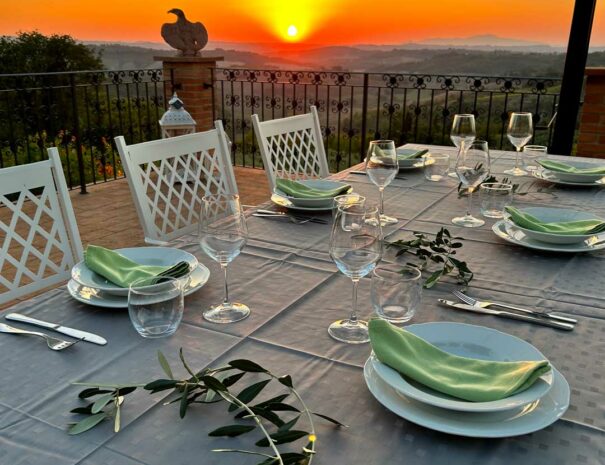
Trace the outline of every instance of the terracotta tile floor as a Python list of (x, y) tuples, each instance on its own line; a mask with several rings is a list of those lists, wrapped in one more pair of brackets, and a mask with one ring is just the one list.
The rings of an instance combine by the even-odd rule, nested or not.
[[(81, 195), (78, 190), (73, 190), (70, 194), (78, 226), (84, 247), (90, 243), (111, 248), (117, 248), (144, 245), (144, 236), (132, 200), (128, 184), (124, 178), (106, 183), (90, 186), (86, 195)], [(241, 198), (243, 204), (254, 205), (261, 203), (269, 199), (269, 189), (264, 170), (235, 167), (235, 174)], [(14, 276), (14, 270), (6, 263), (0, 271), (2, 275), (10, 279)], [(0, 208), (0, 219), (4, 222), (10, 221), (10, 211), (6, 208)], [(20, 255), (21, 251), (11, 244), (10, 250), (15, 254)], [(0, 309), (5, 308), (12, 303), (0, 305)], [(3, 241), (3, 233), (0, 233), (0, 246)], [(26, 204), (26, 210), (34, 207), (30, 204)], [(0, 292), (7, 290), (0, 285)], [(38, 242), (44, 241), (41, 237)]]

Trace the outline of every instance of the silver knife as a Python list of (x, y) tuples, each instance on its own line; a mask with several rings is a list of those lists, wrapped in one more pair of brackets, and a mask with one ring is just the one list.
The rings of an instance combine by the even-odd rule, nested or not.
[(100, 345), (106, 345), (107, 343), (106, 339), (94, 334), (53, 323), (47, 322), (33, 318), (17, 313), (11, 313), (4, 316), (9, 320), (22, 322), (50, 329), (63, 334), (88, 342)]
[(478, 307), (442, 299), (438, 299), (438, 302), (444, 305), (461, 310), (470, 311), (475, 313), (486, 314), (533, 323), (540, 325), (546, 326), (569, 331), (573, 330), (575, 326), (571, 324), (545, 319), (528, 315), (505, 311)]

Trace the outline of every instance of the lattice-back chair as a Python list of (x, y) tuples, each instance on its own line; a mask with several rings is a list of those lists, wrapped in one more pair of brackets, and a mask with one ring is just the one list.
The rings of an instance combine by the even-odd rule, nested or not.
[(203, 196), (213, 194), (237, 194), (237, 186), (229, 155), (228, 143), (221, 121), (216, 121), (214, 130), (136, 144), (128, 146), (121, 135), (115, 139), (137, 212), (144, 231), (146, 242), (152, 244), (165, 244), (182, 236), (196, 231)]
[(0, 305), (9, 301), (69, 279), (73, 265), (83, 259), (82, 246), (58, 151), (55, 147), (48, 149), (49, 160), (23, 165), (0, 169)]
[(293, 179), (323, 178), (329, 176), (329, 170), (316, 107), (310, 106), (310, 113), (268, 121), (260, 122), (257, 114), (252, 114), (252, 121), (258, 142), (270, 188), (273, 192), (276, 178), (280, 177)]

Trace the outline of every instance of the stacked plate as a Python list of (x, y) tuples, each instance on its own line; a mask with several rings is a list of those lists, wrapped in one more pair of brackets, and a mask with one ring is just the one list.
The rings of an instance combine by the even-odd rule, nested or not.
[[(78, 301), (95, 306), (111, 308), (126, 308), (128, 304), (128, 288), (119, 287), (93, 271), (82, 261), (75, 265), (72, 270), (72, 277), (67, 286), (70, 295)], [(210, 273), (207, 267), (200, 263), (195, 256), (179, 249), (163, 247), (138, 247), (118, 249), (115, 251), (142, 265), (169, 266), (185, 261), (189, 264), (190, 274), (182, 278), (184, 282), (184, 294), (188, 295), (200, 289), (208, 280)]]
[[(327, 211), (332, 209), (334, 203), (333, 196), (329, 196), (321, 198), (301, 198), (293, 197), (285, 193), (276, 187), (271, 198), (272, 201), (277, 205), (291, 209), (310, 211)], [(345, 186), (347, 183), (326, 179), (308, 179), (306, 180), (299, 180), (300, 183), (311, 188), (330, 190), (339, 188)], [(352, 187), (349, 191), (351, 193)]]
[[(575, 234), (555, 234), (531, 230), (517, 225), (508, 216), (504, 219), (495, 223), (492, 229), (496, 235), (509, 242), (526, 247), (539, 250), (572, 253), (593, 251), (605, 248), (605, 233), (597, 234), (585, 234), (581, 235)], [(528, 207), (523, 210), (543, 222), (565, 222), (592, 219), (600, 219), (596, 215), (581, 211), (571, 209), (540, 207)]]
[[(533, 172), (534, 177), (544, 180), (563, 185), (584, 186), (601, 186), (605, 185), (605, 176), (602, 174), (589, 174), (562, 172), (541, 168)], [(582, 169), (589, 169), (601, 166), (591, 162), (576, 160), (565, 160), (565, 164), (581, 170)]]
[[(531, 388), (503, 400), (487, 402), (469, 402), (440, 393), (404, 377), (394, 370), (383, 364), (372, 354), (364, 366), (364, 376), (369, 390), (382, 405), (401, 417), (419, 425), (441, 432), (471, 437), (497, 438), (527, 434), (546, 427), (561, 417), (569, 406), (570, 390), (567, 381), (555, 368), (538, 379)], [(460, 356), (488, 360), (501, 361), (544, 360), (545, 356), (529, 343), (510, 335), (484, 327), (447, 322), (408, 325), (407, 330), (445, 351)]]
[[(400, 147), (396, 149), (399, 168), (401, 170), (411, 170), (421, 168), (425, 165), (425, 156), (428, 155), (428, 152), (420, 157), (416, 158), (407, 158), (409, 157), (421, 151), (421, 150)], [(428, 164), (435, 162), (428, 158), (427, 163)]]

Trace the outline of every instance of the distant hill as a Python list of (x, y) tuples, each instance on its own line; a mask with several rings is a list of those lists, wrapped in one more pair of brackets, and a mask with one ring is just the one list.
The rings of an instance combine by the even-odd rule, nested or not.
[[(407, 46), (326, 46), (293, 46), (287, 47), (282, 45), (264, 53), (226, 48), (214, 48), (211, 53), (224, 56), (225, 60), (219, 66), (258, 69), (324, 70), (342, 70), (362, 72), (397, 72), (439, 74), (465, 74), (523, 76), (558, 76), (562, 74), (565, 57), (565, 53), (552, 51), (547, 53), (530, 51), (524, 49), (512, 51), (504, 49), (480, 50), (456, 47), (445, 48), (439, 47), (412, 48)], [(106, 69), (121, 69), (154, 68), (160, 64), (154, 61), (155, 56), (177, 53), (167, 48), (152, 48), (120, 44), (100, 44), (88, 45), (101, 53)], [(605, 66), (605, 51), (591, 53), (588, 60), (589, 66)]]

